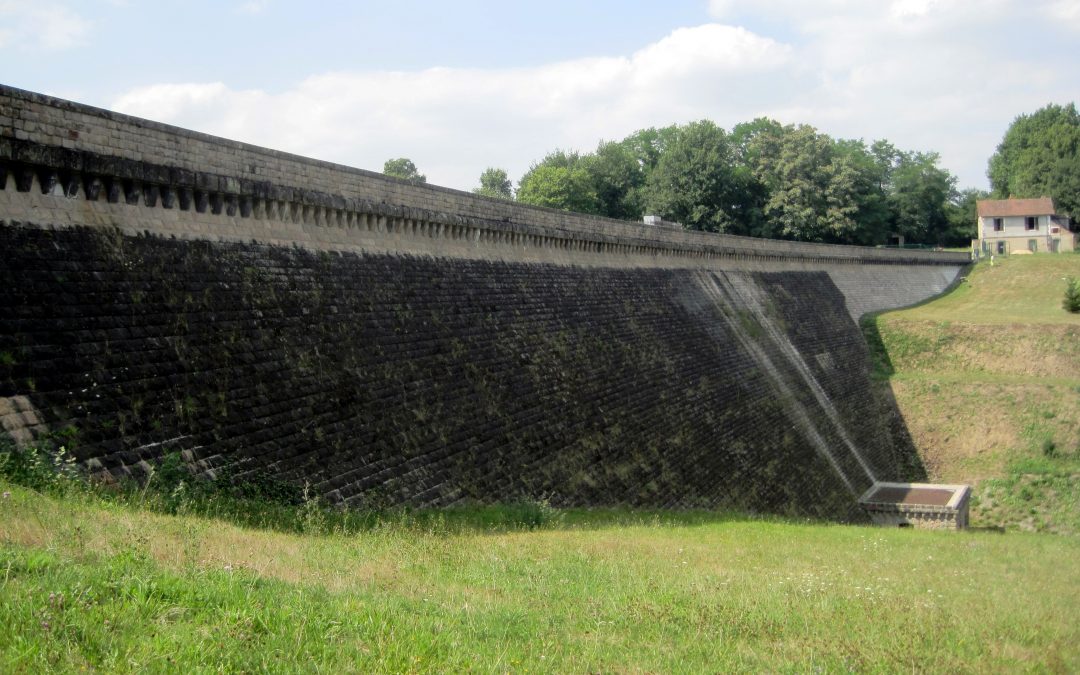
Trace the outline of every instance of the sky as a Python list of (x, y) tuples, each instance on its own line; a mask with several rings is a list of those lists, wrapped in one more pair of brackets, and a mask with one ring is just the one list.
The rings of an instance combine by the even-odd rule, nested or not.
[(237, 140), (376, 171), (390, 158), (409, 157), (432, 183), (462, 189), (475, 188), (485, 167), (503, 167), (514, 180), (555, 148), (591, 152), (601, 140), (618, 140), (637, 130), (709, 118), (724, 128), (765, 115), (786, 124), (809, 124), (836, 138), (887, 139), (901, 149), (940, 153), (941, 165), (958, 176), (958, 187), (987, 188), (986, 163), (1012, 120), (1049, 104), (1080, 102), (1080, 0), (668, 0), (656, 2), (566, 0), (520, 3), (489, 0), (357, 2), (262, 0), (175, 1), (101, 0), (0, 0), (0, 82)]

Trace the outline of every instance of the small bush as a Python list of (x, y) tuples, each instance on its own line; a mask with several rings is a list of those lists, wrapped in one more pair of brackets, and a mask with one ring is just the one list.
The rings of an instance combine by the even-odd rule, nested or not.
[(1053, 439), (1047, 438), (1043, 440), (1042, 449), (1044, 456), (1051, 458), (1056, 455), (1056, 444)]
[(535, 529), (556, 524), (562, 515), (557, 509), (553, 508), (547, 500), (524, 500), (504, 505), (500, 509), (503, 513), (506, 520), (506, 525), (513, 527), (522, 527), (526, 529)]
[(1073, 313), (1080, 313), (1080, 280), (1070, 277), (1067, 281), (1067, 285), (1063, 302), (1063, 308), (1067, 311)]

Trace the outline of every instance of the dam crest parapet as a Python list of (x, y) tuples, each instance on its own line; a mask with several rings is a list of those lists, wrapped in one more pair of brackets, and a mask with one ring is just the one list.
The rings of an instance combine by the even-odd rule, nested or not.
[[(819, 267), (829, 264), (964, 265), (968, 256), (961, 254), (793, 242), (678, 230), (524, 205), (437, 186), (417, 185), (380, 174), (237, 142), (12, 88), (0, 86), (0, 185), (5, 186), (4, 212), (9, 220), (55, 225), (113, 226), (125, 231), (214, 240), (250, 241), (324, 249), (360, 250), (589, 265), (736, 268), (765, 264), (773, 269)], [(10, 197), (8, 182), (24, 196)]]

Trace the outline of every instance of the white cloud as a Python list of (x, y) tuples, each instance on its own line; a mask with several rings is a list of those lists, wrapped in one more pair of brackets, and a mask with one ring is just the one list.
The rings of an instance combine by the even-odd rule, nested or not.
[(797, 92), (768, 112), (785, 122), (808, 122), (837, 137), (887, 138), (903, 148), (941, 152), (942, 164), (957, 174), (961, 185), (986, 187), (986, 164), (1009, 123), (1020, 113), (1031, 112), (1048, 103), (1075, 100), (1080, 88), (1078, 49), (1059, 32), (1063, 28), (1080, 29), (1080, 0), (891, 0), (882, 3), (859, 0), (823, 0), (811, 4), (800, 0), (724, 0), (723, 11), (751, 22), (762, 19), (795, 35), (792, 59), (814, 83), (811, 92)]
[[(749, 80), (784, 67), (791, 57), (789, 47), (739, 28), (717, 25), (681, 29), (627, 57), (581, 59), (531, 68), (486, 70), (433, 68), (416, 72), (336, 72), (311, 77), (280, 93), (234, 90), (221, 83), (163, 84), (137, 88), (119, 97), (110, 106), (116, 110), (289, 151), (378, 170), (387, 157), (410, 156), (432, 182), (467, 189), (476, 185), (481, 170), (490, 165), (506, 167), (513, 176), (520, 176), (530, 163), (557, 147), (591, 150), (601, 138), (619, 138), (640, 128), (703, 117), (730, 103), (731, 92), (753, 98)], [(774, 100), (770, 92), (760, 94), (762, 105)]]
[(928, 15), (934, 7), (942, 5), (942, 0), (894, 0), (891, 4), (889, 10), (889, 14), (895, 18), (915, 17)]
[(707, 9), (709, 16), (718, 19), (727, 19), (731, 14), (735, 4), (734, 0), (708, 0)]
[[(888, 139), (903, 149), (941, 152), (943, 165), (958, 175), (961, 186), (985, 186), (986, 162), (1013, 117), (1052, 102), (1069, 103), (1080, 89), (1076, 47), (1060, 40), (1050, 49), (1017, 49), (1080, 14), (1076, 0), (1027, 4), (1019, 0), (895, 0), (873, 3), (856, 0), (823, 0), (812, 5), (798, 0), (715, 0), (707, 7), (715, 14), (737, 15), (747, 28), (715, 23), (678, 29), (631, 54), (573, 60), (528, 68), (433, 68), (417, 71), (331, 72), (314, 75), (279, 92), (242, 90), (219, 83), (159, 85), (134, 89), (113, 102), (116, 109), (254, 143), (375, 170), (389, 157), (410, 156), (433, 183), (469, 189), (486, 166), (502, 166), (515, 178), (553, 148), (592, 150), (600, 139), (618, 139), (638, 129), (709, 118), (726, 127), (767, 114), (785, 123), (809, 123), (838, 138)], [(784, 26), (785, 42), (748, 29), (756, 23)]]
[(1069, 27), (1073, 30), (1080, 31), (1080, 0), (1058, 0), (1044, 5), (1044, 10), (1049, 17)]
[(0, 2), (0, 48), (16, 47), (22, 49), (60, 50), (80, 46), (85, 43), (93, 23), (62, 5), (37, 6), (22, 2), (11, 1)]
[(237, 13), (253, 15), (261, 14), (266, 8), (268, 4), (267, 0), (249, 0), (240, 4), (236, 8)]

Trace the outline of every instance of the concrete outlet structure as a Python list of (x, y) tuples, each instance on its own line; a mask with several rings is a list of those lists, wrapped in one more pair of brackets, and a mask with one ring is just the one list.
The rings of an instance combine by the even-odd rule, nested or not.
[(912, 527), (927, 529), (959, 530), (967, 528), (970, 493), (970, 486), (920, 483), (876, 482), (859, 498), (859, 503), (868, 513), (875, 524), (890, 527)]

